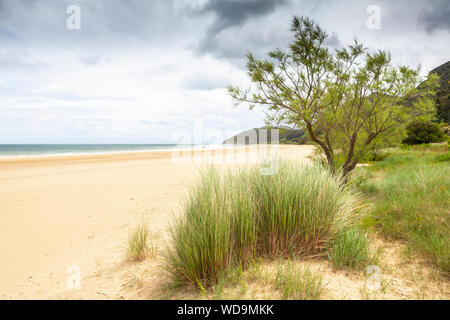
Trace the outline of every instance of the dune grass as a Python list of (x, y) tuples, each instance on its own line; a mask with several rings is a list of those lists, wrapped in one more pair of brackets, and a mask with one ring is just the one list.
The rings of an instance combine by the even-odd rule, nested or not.
[(277, 173), (273, 175), (262, 175), (259, 166), (242, 167), (220, 171), (213, 167), (202, 173), (199, 183), (192, 189), (184, 207), (184, 215), (174, 221), (170, 228), (173, 246), (166, 255), (168, 268), (176, 282), (192, 284), (202, 289), (212, 286), (234, 267), (245, 267), (256, 257), (277, 258), (277, 257), (325, 255), (340, 231), (358, 223), (365, 209), (360, 198), (350, 189), (344, 186), (329, 172), (319, 166), (305, 165), (289, 161), (280, 161)]
[(242, 256), (242, 263), (251, 258), (254, 250), (255, 234), (255, 222), (252, 216), (253, 211), (251, 202), (247, 194), (242, 191), (247, 190), (246, 180), (239, 173), (235, 180), (231, 176), (223, 176), (215, 168), (211, 168), (201, 174), (199, 185), (192, 189), (184, 208), (184, 215), (171, 226), (170, 231), (174, 247), (168, 254), (169, 269), (177, 281), (191, 283), (201, 288), (208, 287), (216, 283), (225, 275), (229, 268), (236, 265), (236, 255)]
[(275, 283), (276, 283), (276, 288), (281, 291), (283, 299), (302, 300), (318, 300), (324, 291), (325, 287), (323, 277), (316, 272), (314, 272), (308, 267), (300, 267), (291, 262), (283, 266), (279, 266), (277, 271)]
[(347, 268), (357, 270), (361, 270), (365, 268), (369, 265), (373, 265), (377, 263), (376, 255), (370, 251), (370, 249), (367, 238), (367, 234), (356, 228), (351, 228), (342, 232), (337, 236), (329, 253), (329, 258), (336, 269), (340, 269)]
[(148, 226), (146, 222), (141, 222), (130, 232), (128, 240), (127, 253), (127, 257), (130, 261), (139, 262), (144, 260), (147, 255), (151, 250), (148, 242), (149, 236)]
[[(368, 182), (362, 184), (362, 190), (374, 198), (375, 205), (374, 216), (378, 219), (380, 228), (385, 236), (391, 239), (398, 239), (406, 241), (408, 246), (431, 261), (447, 274), (450, 274), (450, 164), (446, 160), (447, 156), (446, 149), (440, 145), (434, 149), (431, 145), (405, 150), (395, 150), (382, 161), (373, 163), (368, 169)], [(375, 178), (381, 173), (380, 179)], [(366, 187), (371, 184), (371, 188)]]

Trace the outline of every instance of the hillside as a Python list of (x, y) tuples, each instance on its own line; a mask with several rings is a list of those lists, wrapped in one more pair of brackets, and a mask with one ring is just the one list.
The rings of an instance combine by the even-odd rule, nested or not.
[[(266, 141), (270, 144), (271, 136), (270, 130), (266, 127), (259, 128), (255, 128), (241, 132), (229, 138), (222, 143), (227, 144), (260, 144), (260, 129), (267, 129), (267, 136)], [(270, 129), (279, 129), (279, 142), (282, 144), (305, 144), (306, 140), (305, 132), (301, 129), (294, 129), (286, 127), (273, 127)], [(252, 137), (256, 131), (256, 141), (251, 141), (250, 137)]]
[(437, 111), (437, 115), (438, 119), (445, 122), (450, 123), (450, 101), (449, 97), (450, 93), (450, 61), (448, 61), (441, 65), (430, 71), (430, 73), (434, 73), (440, 76), (440, 89), (437, 94), (437, 101), (436, 105)]

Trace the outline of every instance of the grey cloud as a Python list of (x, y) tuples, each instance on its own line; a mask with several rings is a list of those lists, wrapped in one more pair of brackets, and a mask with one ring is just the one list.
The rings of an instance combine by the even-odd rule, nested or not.
[(425, 30), (430, 33), (436, 30), (445, 30), (450, 31), (450, 2), (447, 0), (436, 0), (432, 1), (427, 1), (426, 6), (419, 16), (419, 22)]
[(166, 74), (174, 72), (178, 70), (178, 68), (176, 65), (172, 64), (157, 64), (159, 65), (154, 65), (145, 70), (145, 73), (148, 74)]
[(18, 50), (0, 46), (0, 67), (3, 69), (37, 69), (43, 67), (47, 65), (43, 60), (29, 52), (28, 50)]
[(326, 44), (331, 47), (336, 48), (341, 46), (341, 43), (338, 37), (337, 33), (333, 32), (332, 33), (326, 40)]
[(190, 74), (184, 77), (180, 80), (180, 84), (181, 88), (189, 90), (212, 90), (225, 87), (229, 85), (229, 81), (225, 78), (220, 78), (213, 75), (209, 75), (200, 73), (196, 73), (194, 74)]
[(263, 16), (271, 12), (279, 6), (285, 4), (287, 0), (210, 0), (200, 11), (201, 13), (212, 12), (216, 15), (216, 19), (212, 26), (209, 29), (208, 33), (215, 34), (229, 27), (233, 27), (238, 26), (246, 22), (247, 19), (254, 17)]
[[(233, 59), (241, 57), (246, 53), (239, 39), (235, 39), (231, 42), (229, 41), (225, 42), (222, 38), (223, 34), (228, 31), (243, 39), (252, 41), (253, 37), (241, 33), (236, 29), (241, 27), (251, 20), (257, 18), (266, 16), (274, 12), (275, 10), (288, 4), (288, 0), (210, 0), (204, 7), (199, 10), (200, 14), (209, 13), (213, 13), (215, 20), (209, 27), (199, 44), (197, 51), (201, 53), (211, 53), (220, 57), (227, 57)], [(260, 30), (252, 30), (257, 33)]]
[[(138, 39), (142, 41), (152, 41), (155, 45), (162, 42), (169, 42), (182, 29), (183, 17), (177, 16), (172, 2), (163, 0), (154, 0), (150, 1), (138, 0), (129, 1), (121, 0), (98, 1), (68, 0), (53, 1), (49, 0), (30, 0), (22, 1), (0, 0), (0, 41), (12, 41), (17, 40), (25, 41), (29, 44), (35, 43), (47, 43), (67, 47), (86, 47), (112, 45), (121, 46), (127, 41)], [(81, 13), (81, 30), (69, 30), (66, 26), (66, 21), (69, 16), (66, 12), (68, 5), (79, 5)]]
[(87, 65), (95, 65), (100, 63), (104, 58), (103, 54), (99, 53), (81, 53), (79, 56), (80, 61), (84, 64)]

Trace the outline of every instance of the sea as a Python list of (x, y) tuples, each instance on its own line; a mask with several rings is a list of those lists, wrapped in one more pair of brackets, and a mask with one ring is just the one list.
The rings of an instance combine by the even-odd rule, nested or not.
[(185, 148), (187, 149), (193, 147), (192, 145), (159, 144), (158, 144), (0, 144), (0, 158), (32, 157), (49, 156), (77, 155), (88, 154), (104, 154), (130, 152), (139, 152), (157, 150), (170, 150), (176, 148)]

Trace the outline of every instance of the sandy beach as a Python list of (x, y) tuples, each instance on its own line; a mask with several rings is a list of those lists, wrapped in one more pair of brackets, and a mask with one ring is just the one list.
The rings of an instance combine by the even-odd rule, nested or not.
[[(173, 161), (171, 151), (154, 151), (131, 153), (4, 159), (0, 159), (0, 299), (16, 299), (79, 298), (83, 299), (134, 298), (120, 293), (124, 286), (122, 273), (133, 273), (132, 266), (125, 266), (125, 246), (129, 230), (143, 219), (149, 222), (150, 231), (161, 248), (166, 244), (168, 223), (171, 215), (178, 213), (187, 189), (195, 180), (197, 171), (204, 165), (201, 161)], [(312, 146), (283, 146), (279, 147), (280, 155), (304, 160), (313, 150)], [(81, 277), (81, 289), (68, 289), (67, 282), (78, 270)], [(156, 262), (145, 267), (148, 274), (157, 278), (160, 265)], [(248, 147), (236, 151), (225, 151), (241, 153), (249, 152)], [(213, 151), (208, 151), (213, 158), (218, 156)]]

